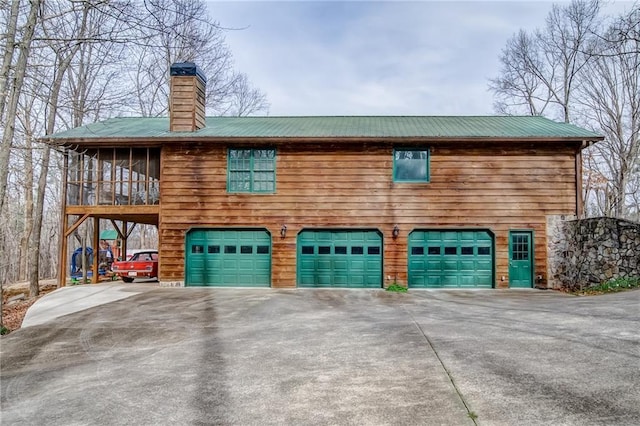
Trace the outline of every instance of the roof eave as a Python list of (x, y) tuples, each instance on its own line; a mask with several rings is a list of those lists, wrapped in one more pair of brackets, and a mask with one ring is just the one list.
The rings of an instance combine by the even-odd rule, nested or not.
[(581, 149), (605, 139), (601, 136), (561, 136), (547, 137), (541, 136), (513, 137), (465, 136), (461, 137), (445, 136), (338, 136), (306, 137), (288, 136), (266, 137), (237, 136), (225, 137), (219, 137), (191, 135), (181, 135), (177, 137), (173, 136), (129, 138), (43, 138), (42, 141), (51, 145), (69, 147), (83, 147), (112, 146), (158, 147), (167, 143), (262, 143), (266, 144), (273, 143), (318, 143), (322, 142), (343, 143), (373, 143), (377, 142), (400, 143), (451, 143), (455, 142), (469, 143), (476, 142), (509, 143), (570, 143), (574, 142), (580, 144)]

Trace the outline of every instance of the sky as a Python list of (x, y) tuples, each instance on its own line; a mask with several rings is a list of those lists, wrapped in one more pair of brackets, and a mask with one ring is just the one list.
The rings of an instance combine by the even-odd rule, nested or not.
[[(234, 56), (236, 69), (248, 75), (252, 84), (266, 93), (270, 105), (269, 116), (337, 115), (494, 115), (492, 94), (488, 90), (489, 80), (498, 76), (500, 71), (499, 56), (508, 39), (520, 29), (531, 30), (542, 27), (553, 3), (545, 1), (350, 1), (269, 1), (209, 2), (210, 15), (226, 29), (226, 40)], [(631, 2), (609, 1), (604, 13), (618, 13), (630, 6)]]

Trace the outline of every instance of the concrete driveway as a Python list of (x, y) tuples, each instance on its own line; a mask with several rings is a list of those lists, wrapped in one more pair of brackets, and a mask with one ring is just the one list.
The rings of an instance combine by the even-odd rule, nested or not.
[(163, 288), (147, 285), (102, 284), (87, 287), (100, 294), (114, 294), (113, 298), (87, 295), (77, 287), (48, 294), (32, 308), (55, 310), (53, 305), (37, 306), (52, 297), (67, 300), (87, 299), (84, 307), (103, 304), (27, 327), (1, 339), (1, 424), (73, 425), (106, 424), (179, 424), (458, 425), (640, 425), (640, 291), (586, 298), (541, 291), (410, 291), (407, 295), (367, 290), (306, 290)]

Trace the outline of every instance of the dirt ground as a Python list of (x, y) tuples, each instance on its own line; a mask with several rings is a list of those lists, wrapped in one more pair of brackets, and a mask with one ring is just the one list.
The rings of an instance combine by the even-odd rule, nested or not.
[[(29, 307), (37, 300), (41, 297), (57, 288), (56, 280), (44, 280), (40, 282), (40, 291), (38, 297), (29, 299), (29, 285), (27, 282), (8, 285), (3, 288), (2, 324), (11, 332), (20, 328), (24, 317)], [(24, 295), (24, 299), (9, 302), (9, 299), (20, 295)]]

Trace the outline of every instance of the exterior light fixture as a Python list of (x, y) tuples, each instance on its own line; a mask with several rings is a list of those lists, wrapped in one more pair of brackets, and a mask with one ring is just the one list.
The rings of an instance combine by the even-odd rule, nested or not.
[(392, 234), (393, 239), (396, 239), (399, 235), (400, 230), (399, 229), (398, 225), (395, 225), (393, 229)]
[(285, 238), (286, 236), (287, 227), (286, 225), (282, 225), (280, 232), (281, 238)]

